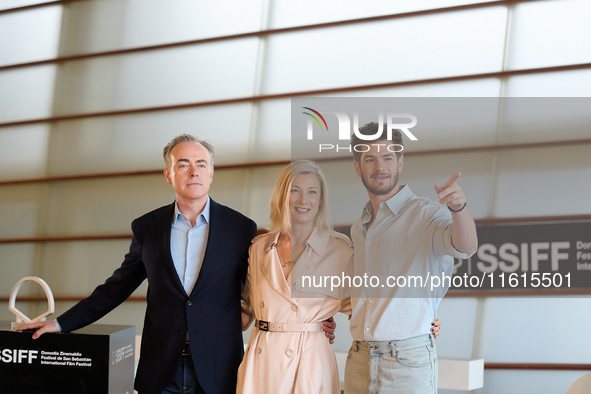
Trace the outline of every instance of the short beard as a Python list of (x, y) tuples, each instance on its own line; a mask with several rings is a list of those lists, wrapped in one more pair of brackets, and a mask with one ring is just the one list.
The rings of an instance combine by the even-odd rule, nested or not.
[(361, 175), (362, 182), (365, 187), (371, 194), (376, 195), (387, 195), (398, 185), (399, 175), (398, 170), (395, 174), (390, 183), (385, 185), (381, 187), (374, 187), (369, 184), (366, 180), (361, 170)]

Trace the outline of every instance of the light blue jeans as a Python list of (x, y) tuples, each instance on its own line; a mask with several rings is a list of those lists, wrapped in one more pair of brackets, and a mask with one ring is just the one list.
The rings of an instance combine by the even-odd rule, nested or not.
[(437, 353), (433, 337), (429, 334), (398, 341), (370, 342), (354, 341), (348, 353), (345, 371), (345, 394), (370, 394), (385, 393), (408, 394), (432, 394), (437, 393)]

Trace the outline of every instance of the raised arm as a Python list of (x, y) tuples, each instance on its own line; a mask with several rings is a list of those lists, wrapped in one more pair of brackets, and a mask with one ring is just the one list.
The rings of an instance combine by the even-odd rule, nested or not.
[(456, 181), (461, 177), (461, 172), (456, 172), (442, 187), (439, 183), (435, 185), (435, 189), (440, 200), (439, 204), (446, 204), (452, 213), (453, 226), (452, 233), (452, 243), (458, 252), (467, 253), (471, 253), (475, 251), (477, 246), (477, 235), (474, 221), (467, 207), (466, 199), (463, 191)]

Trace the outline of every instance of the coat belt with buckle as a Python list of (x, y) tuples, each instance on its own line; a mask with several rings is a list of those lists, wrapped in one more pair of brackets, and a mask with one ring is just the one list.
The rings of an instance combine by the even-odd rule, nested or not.
[(273, 323), (265, 321), (258, 320), (256, 325), (259, 330), (267, 332), (291, 332), (314, 331), (321, 331), (321, 323)]

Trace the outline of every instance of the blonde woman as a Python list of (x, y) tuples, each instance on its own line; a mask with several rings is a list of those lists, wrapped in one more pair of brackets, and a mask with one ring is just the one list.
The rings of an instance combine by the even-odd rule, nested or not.
[(292, 298), (291, 288), (301, 289), (296, 271), (313, 275), (332, 272), (346, 272), (352, 263), (353, 249), (349, 237), (333, 231), (328, 208), (328, 197), (325, 177), (319, 167), (312, 161), (302, 160), (287, 166), (276, 183), (271, 200), (271, 231), (256, 238), (250, 248), (248, 274), (245, 289), (244, 302), (256, 320), (238, 375), (237, 393), (254, 394), (289, 394), (340, 393), (340, 384), (335, 356), (328, 340), (320, 329), (321, 323), (338, 312), (351, 313), (349, 297), (339, 298), (318, 294), (313, 297)]

